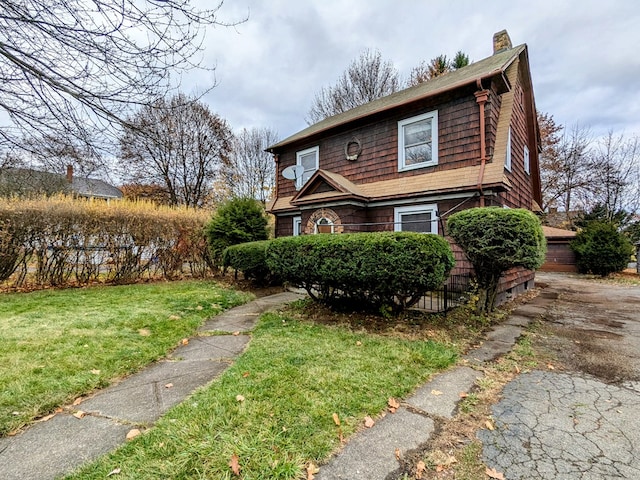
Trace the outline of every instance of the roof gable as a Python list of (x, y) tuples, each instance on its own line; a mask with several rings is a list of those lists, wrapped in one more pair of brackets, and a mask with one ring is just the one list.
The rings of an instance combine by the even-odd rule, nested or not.
[(366, 196), (361, 187), (348, 180), (343, 176), (333, 172), (319, 169), (314, 174), (291, 200), (292, 204), (297, 205), (327, 199), (335, 200), (342, 199), (349, 199), (366, 200)]

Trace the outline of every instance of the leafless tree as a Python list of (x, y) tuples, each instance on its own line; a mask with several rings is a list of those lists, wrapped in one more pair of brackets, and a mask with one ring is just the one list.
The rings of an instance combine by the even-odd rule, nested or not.
[(591, 187), (595, 173), (591, 153), (591, 147), (593, 140), (589, 129), (576, 124), (568, 132), (562, 126), (555, 123), (552, 116), (539, 112), (538, 119), (540, 127), (542, 147), (541, 164), (541, 178), (543, 198), (543, 209), (550, 207), (556, 207), (568, 213), (576, 206), (585, 207), (586, 193)]
[(347, 69), (333, 86), (323, 88), (316, 95), (307, 116), (307, 123), (312, 124), (334, 115), (341, 113), (379, 98), (398, 91), (400, 87), (399, 73), (391, 61), (384, 61), (380, 52), (367, 49), (361, 53), (358, 58), (351, 62)]
[(621, 210), (632, 214), (637, 213), (640, 207), (640, 146), (638, 137), (627, 139), (623, 134), (617, 135), (610, 132), (598, 141), (593, 152), (593, 168), (595, 172), (595, 179), (590, 188), (588, 197), (592, 205), (599, 205), (603, 207), (610, 221)]
[(257, 199), (264, 204), (271, 196), (275, 183), (275, 164), (272, 155), (264, 150), (278, 141), (278, 135), (274, 130), (267, 128), (255, 128), (251, 129), (244, 129), (235, 137), (233, 152), (223, 166), (222, 177), (230, 195), (236, 197), (248, 197)]
[(168, 100), (158, 100), (152, 105), (142, 107), (138, 113), (127, 121), (132, 127), (126, 129), (121, 141), (121, 152), (119, 162), (124, 176), (130, 183), (142, 185), (162, 185), (166, 190), (171, 204), (193, 207), (203, 207), (209, 202), (216, 177), (223, 163), (227, 161), (232, 149), (232, 132), (226, 121), (210, 111), (207, 106), (194, 99), (179, 94)]
[(208, 10), (197, 9), (189, 0), (90, 0), (3, 0), (0, 9), (0, 108), (10, 120), (0, 127), (0, 145), (17, 145), (25, 148), (40, 139), (73, 135), (75, 141), (96, 146), (114, 126), (124, 123), (135, 107), (148, 106), (176, 87), (178, 79), (183, 72), (200, 66), (205, 27), (209, 25), (226, 25), (217, 18), (221, 3)]

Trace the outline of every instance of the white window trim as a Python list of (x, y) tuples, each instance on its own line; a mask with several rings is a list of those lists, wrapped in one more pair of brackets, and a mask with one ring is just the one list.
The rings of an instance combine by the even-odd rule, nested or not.
[(417, 205), (402, 207), (394, 207), (394, 231), (402, 231), (402, 214), (431, 213), (432, 217), (430, 224), (431, 232), (422, 232), (427, 233), (438, 234), (438, 222), (439, 218), (438, 215), (437, 204), (420, 204), (422, 205)]
[[(301, 157), (313, 152), (315, 152), (315, 165), (314, 172), (319, 169), (319, 146), (315, 146), (301, 151), (296, 152), (296, 165), (302, 165), (301, 161)], [(301, 177), (296, 180), (296, 189), (301, 189), (304, 184)]]
[[(299, 234), (299, 230), (301, 233), (301, 229), (302, 220), (301, 216), (297, 216), (293, 217), (293, 236), (298, 236)], [(299, 226), (300, 228), (295, 228)]]
[(512, 169), (512, 134), (511, 127), (509, 127), (508, 132), (505, 159), (505, 168), (509, 171), (513, 170)]
[[(438, 163), (438, 112), (436, 110), (424, 114), (406, 119), (398, 122), (398, 171), (405, 171), (437, 165)], [(405, 165), (404, 126), (426, 119), (432, 119), (431, 129), (432, 135), (431, 141), (432, 155), (431, 161), (412, 165)]]
[(527, 174), (530, 174), (530, 154), (529, 149), (527, 145), (524, 145), (524, 153), (523, 151), (524, 159), (524, 169)]

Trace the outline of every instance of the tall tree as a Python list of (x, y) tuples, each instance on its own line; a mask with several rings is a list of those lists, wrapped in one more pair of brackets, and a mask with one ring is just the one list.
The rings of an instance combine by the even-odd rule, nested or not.
[(592, 136), (588, 129), (577, 124), (567, 131), (560, 125), (556, 124), (552, 116), (538, 112), (538, 120), (540, 127), (542, 148), (541, 163), (541, 178), (543, 198), (543, 209), (550, 207), (556, 207), (565, 212), (569, 217), (569, 212), (577, 206), (585, 208), (587, 193), (591, 187), (595, 173), (591, 154)]
[(128, 120), (130, 127), (126, 129), (121, 139), (121, 152), (119, 163), (125, 177), (130, 183), (147, 185), (154, 184), (162, 185), (166, 190), (171, 204), (193, 207), (203, 207), (210, 201), (215, 179), (223, 163), (227, 161), (232, 149), (232, 133), (226, 121), (210, 111), (207, 106), (194, 99), (180, 93), (169, 100), (160, 100), (149, 106), (142, 107), (139, 112)]
[(414, 86), (450, 72), (466, 66), (470, 63), (468, 55), (462, 51), (458, 51), (453, 60), (449, 60), (446, 55), (440, 55), (432, 59), (428, 62), (423, 61), (417, 66), (412, 69), (407, 84), (408, 87)]
[(607, 221), (614, 221), (617, 214), (621, 211), (632, 213), (637, 213), (640, 207), (640, 146), (638, 137), (627, 139), (623, 134), (617, 135), (610, 131), (607, 135), (598, 141), (593, 151), (593, 168), (596, 173), (596, 180), (590, 185), (589, 194), (589, 199), (592, 203), (604, 207)]
[(359, 57), (350, 63), (347, 69), (333, 86), (322, 88), (316, 95), (307, 116), (307, 123), (312, 124), (334, 115), (338, 114), (395, 92), (400, 88), (399, 74), (392, 62), (383, 60), (380, 52), (367, 49), (361, 53)]
[(271, 155), (264, 149), (278, 142), (278, 135), (274, 130), (267, 128), (254, 128), (249, 130), (245, 128), (235, 137), (233, 151), (229, 158), (223, 163), (222, 178), (231, 196), (236, 197), (247, 197), (257, 199), (264, 204), (270, 197), (275, 185), (275, 163)]
[(199, 9), (186, 0), (141, 1), (137, 0), (28, 0), (3, 0), (0, 12), (0, 108), (8, 119), (0, 128), (0, 146), (13, 144), (24, 147), (23, 137), (27, 137), (32, 143), (41, 138), (74, 135), (77, 141), (96, 145), (114, 125), (125, 122), (133, 107), (148, 106), (168, 92), (182, 72), (200, 66), (205, 26), (225, 24), (216, 18), (221, 2), (208, 10)]

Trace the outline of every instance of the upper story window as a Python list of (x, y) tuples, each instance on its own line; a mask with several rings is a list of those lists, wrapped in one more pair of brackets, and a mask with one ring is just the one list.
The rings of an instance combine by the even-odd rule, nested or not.
[(524, 161), (524, 169), (527, 174), (530, 174), (530, 156), (529, 149), (527, 145), (524, 145), (524, 157), (523, 155)]
[(296, 188), (299, 189), (304, 185), (319, 167), (319, 146), (296, 152), (296, 164), (301, 166), (305, 169), (302, 175), (296, 179)]
[(404, 207), (395, 207), (394, 214), (395, 231), (407, 231), (423, 233), (429, 233), (438, 234), (438, 228), (437, 205), (434, 204), (416, 205)]
[(506, 149), (505, 162), (505, 168), (510, 171), (511, 171), (512, 167), (512, 134), (511, 127), (509, 127), (507, 141)]
[(407, 119), (398, 122), (398, 157), (399, 171), (415, 169), (438, 164), (438, 120), (437, 111), (433, 111), (428, 113)]

